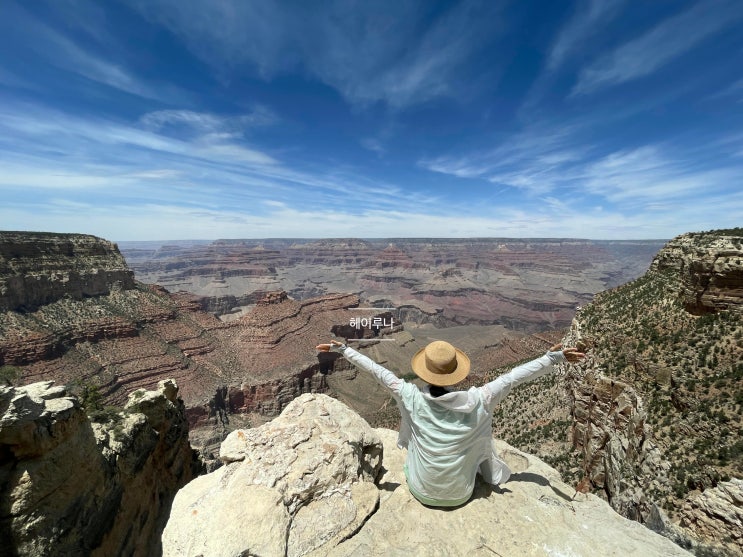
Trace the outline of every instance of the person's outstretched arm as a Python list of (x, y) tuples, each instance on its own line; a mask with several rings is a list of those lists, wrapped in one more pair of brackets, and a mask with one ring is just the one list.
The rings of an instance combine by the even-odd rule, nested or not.
[(317, 350), (325, 352), (332, 351), (342, 354), (346, 359), (357, 367), (372, 374), (380, 383), (391, 390), (395, 394), (399, 394), (404, 381), (396, 376), (389, 370), (385, 368), (366, 356), (338, 341), (333, 340), (328, 344), (321, 344), (316, 347)]
[(513, 387), (536, 379), (551, 371), (553, 364), (568, 362), (575, 363), (586, 356), (575, 348), (562, 348), (561, 343), (551, 347), (549, 351), (541, 357), (521, 365), (502, 375), (493, 381), (488, 383), (481, 388), (484, 392), (487, 406), (492, 409), (509, 394)]

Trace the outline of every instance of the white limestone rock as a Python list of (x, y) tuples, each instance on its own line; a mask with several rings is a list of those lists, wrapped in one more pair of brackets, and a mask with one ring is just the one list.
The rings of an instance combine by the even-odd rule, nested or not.
[(0, 387), (0, 507), (0, 555), (36, 556), (47, 555), (90, 555), (94, 557), (116, 555), (158, 555), (162, 527), (175, 492), (194, 476), (197, 464), (188, 442), (188, 429), (182, 401), (178, 399), (176, 382), (167, 380), (157, 392), (141, 391), (138, 398), (146, 402), (140, 410), (131, 406), (127, 412), (105, 412), (100, 422), (91, 422), (77, 399), (49, 381), (18, 387)]
[(510, 481), (496, 489), (478, 480), (473, 498), (466, 504), (451, 510), (436, 509), (423, 506), (414, 499), (407, 489), (402, 468), (406, 452), (396, 448), (396, 431), (376, 430), (385, 444), (384, 475), (378, 480), (382, 495), (379, 509), (356, 535), (326, 554), (333, 557), (419, 555), (455, 556), (459, 555), (516, 557), (555, 555), (578, 556), (611, 556), (640, 555), (644, 557), (690, 555), (672, 542), (637, 523), (621, 517), (604, 501), (595, 496), (579, 493), (561, 481), (558, 472), (533, 456), (522, 452), (501, 441), (496, 441), (497, 450), (513, 471)]
[(681, 512), (681, 525), (688, 529), (701, 539), (706, 540), (717, 540), (724, 549), (732, 554), (743, 553), (743, 479), (735, 478), (729, 481), (721, 482), (715, 487), (689, 496)]
[[(414, 499), (407, 488), (403, 467), (406, 452), (396, 447), (396, 431), (374, 430), (343, 404), (323, 395), (304, 395), (291, 403), (279, 418), (259, 428), (234, 432), (222, 445), (223, 468), (193, 481), (177, 495), (163, 538), (164, 556), (187, 556), (278, 555), (324, 557), (419, 555), (425, 556), (494, 555), (508, 556), (549, 555), (589, 556), (604, 555), (680, 556), (689, 554), (674, 543), (639, 524), (619, 516), (603, 499), (577, 492), (560, 480), (559, 473), (538, 459), (497, 440), (498, 451), (514, 472), (509, 482), (496, 489), (478, 480), (473, 498), (463, 506), (446, 510), (426, 507)], [(383, 445), (385, 466), (379, 469)]]
[(379, 491), (374, 482), (381, 465), (382, 445), (377, 435), (366, 422), (345, 405), (325, 395), (305, 394), (291, 402), (278, 418), (256, 429), (233, 431), (222, 444), (220, 457), (227, 465), (194, 481), (176, 495), (169, 521), (163, 534), (164, 556), (231, 555), (303, 555), (311, 551), (334, 546), (358, 529), (378, 505)]

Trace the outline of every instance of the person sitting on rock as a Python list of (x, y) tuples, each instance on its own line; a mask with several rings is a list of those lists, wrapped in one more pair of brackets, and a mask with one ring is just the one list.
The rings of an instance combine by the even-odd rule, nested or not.
[(575, 348), (562, 349), (561, 344), (553, 345), (546, 354), (516, 368), (481, 387), (473, 387), (466, 391), (451, 391), (445, 389), (463, 381), (470, 372), (470, 361), (467, 355), (447, 342), (435, 340), (416, 353), (411, 361), (412, 371), (426, 383), (421, 388), (398, 377), (366, 356), (340, 342), (334, 340), (327, 344), (319, 344), (316, 350), (338, 352), (358, 368), (372, 373), (381, 384), (390, 390), (399, 407), (402, 418), (398, 440), (398, 447), (408, 449), (404, 471), (410, 492), (423, 504), (436, 507), (450, 507), (462, 505), (472, 497), (477, 471), (489, 483), (496, 485), (507, 481), (511, 473), (505, 462), (498, 458), (492, 442), (492, 416), (495, 406), (503, 400), (515, 386), (542, 376), (552, 369), (553, 364), (578, 361), (585, 356)]

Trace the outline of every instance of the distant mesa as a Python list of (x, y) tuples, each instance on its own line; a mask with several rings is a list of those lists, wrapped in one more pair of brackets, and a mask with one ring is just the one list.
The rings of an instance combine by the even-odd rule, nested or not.
[[(244, 311), (243, 297), (251, 292), (284, 290), (297, 301), (334, 292), (354, 292), (364, 300), (387, 299), (390, 306), (418, 308), (416, 323), (438, 326), (479, 325), (503, 325), (513, 330), (529, 333), (569, 326), (576, 306), (589, 302), (594, 294), (636, 278), (646, 270), (656, 252), (662, 247), (663, 241), (627, 241), (623, 242), (555, 239), (483, 239), (395, 239), (373, 240), (338, 239), (316, 240), (224, 240), (191, 246), (174, 247), (166, 253), (142, 250), (142, 242), (131, 248), (122, 242), (122, 252), (140, 282), (161, 284), (170, 290), (186, 290), (205, 297), (234, 296), (236, 306), (218, 305), (225, 315), (237, 307)], [(215, 275), (224, 281), (216, 285)]]
[(30, 311), (65, 297), (78, 300), (88, 297), (108, 294), (115, 288), (127, 290), (134, 288), (134, 276), (115, 244), (90, 235), (0, 231), (0, 311)]

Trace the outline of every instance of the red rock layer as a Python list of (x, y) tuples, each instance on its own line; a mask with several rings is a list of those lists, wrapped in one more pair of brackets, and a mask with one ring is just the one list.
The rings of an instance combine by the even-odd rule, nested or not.
[[(531, 332), (569, 325), (576, 306), (586, 304), (595, 293), (634, 278), (644, 271), (662, 242), (608, 242), (538, 239), (412, 239), (366, 240), (342, 239), (309, 241), (291, 240), (255, 240), (221, 241), (206, 245), (167, 249), (144, 253), (141, 249), (124, 251), (139, 279), (191, 290), (212, 297), (215, 290), (194, 277), (210, 278), (209, 286), (219, 282), (222, 293), (204, 305), (223, 315), (235, 307), (251, 304), (245, 296), (270, 286), (287, 290), (294, 299), (302, 299), (327, 293), (329, 284), (338, 281), (344, 291), (358, 292), (363, 299), (379, 301), (385, 299), (388, 306), (410, 306), (409, 317), (416, 323), (430, 323), (437, 326), (501, 324), (518, 331)], [(239, 280), (229, 280), (232, 272), (244, 277)], [(260, 268), (264, 274), (258, 276), (252, 271)]]
[[(65, 300), (45, 306), (30, 314), (0, 313), (0, 364), (15, 367), (20, 374), (19, 382), (24, 384), (44, 380), (52, 380), (74, 386), (95, 385), (108, 404), (120, 404), (137, 388), (150, 388), (164, 378), (175, 378), (179, 384), (192, 424), (201, 423), (221, 412), (254, 412), (275, 415), (293, 398), (305, 392), (322, 392), (327, 389), (323, 374), (333, 371), (333, 361), (320, 359), (314, 346), (331, 338), (334, 330), (345, 327), (357, 314), (348, 308), (359, 306), (357, 295), (330, 295), (298, 302), (279, 292), (266, 294), (247, 316), (228, 324), (201, 310), (198, 297), (185, 293), (169, 294), (158, 287), (147, 287), (79, 301)], [(368, 336), (375, 334), (371, 330), (354, 330), (355, 335)]]

